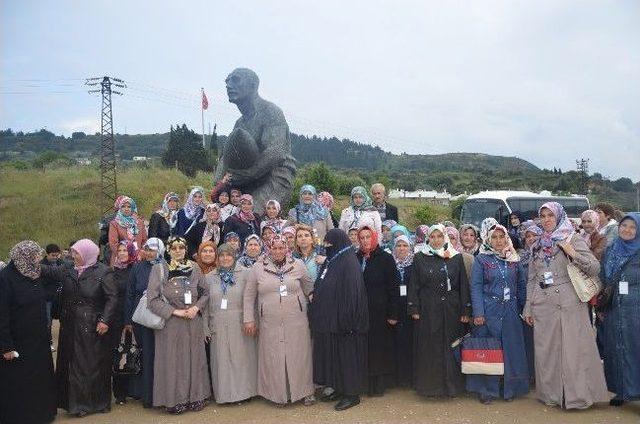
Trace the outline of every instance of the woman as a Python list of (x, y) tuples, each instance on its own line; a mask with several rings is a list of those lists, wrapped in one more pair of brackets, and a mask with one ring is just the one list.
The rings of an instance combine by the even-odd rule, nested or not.
[(295, 239), (296, 231), (295, 227), (291, 226), (284, 228), (282, 232), (282, 235), (286, 241), (288, 246), (289, 252), (291, 252), (295, 250)]
[(471, 294), (473, 314), (473, 322), (476, 327), (473, 334), (477, 337), (491, 337), (501, 340), (504, 358), (504, 377), (485, 375), (467, 375), (467, 391), (478, 393), (481, 404), (488, 404), (499, 397), (502, 379), (502, 397), (508, 402), (519, 396), (525, 395), (528, 391), (529, 378), (521, 315), (526, 295), (526, 283), (525, 274), (507, 229), (499, 224), (488, 231), (487, 237), (483, 242), (480, 253), (474, 260), (471, 286)]
[(105, 265), (97, 262), (100, 248), (92, 241), (84, 238), (71, 246), (74, 268), (42, 266), (42, 275), (62, 282), (59, 342), (56, 371), (58, 406), (79, 417), (96, 412), (109, 412), (111, 405), (111, 387), (112, 339), (110, 331), (116, 323), (116, 318), (118, 299), (118, 288), (113, 277), (113, 271)]
[(599, 217), (599, 233), (607, 239), (607, 247), (611, 245), (617, 236), (618, 232), (618, 223), (615, 218), (616, 212), (614, 207), (608, 203), (597, 203), (594, 209)]
[(165, 242), (167, 241), (175, 227), (177, 219), (176, 215), (179, 202), (179, 197), (177, 193), (172, 192), (165, 194), (161, 208), (152, 214), (150, 218), (148, 234), (149, 238), (158, 238)]
[(168, 267), (163, 263), (155, 264), (151, 272), (147, 293), (149, 310), (166, 320), (164, 328), (155, 331), (154, 383), (153, 394), (153, 405), (166, 408), (168, 413), (179, 414), (189, 410), (198, 411), (203, 409), (210, 394), (205, 347), (205, 337), (202, 317), (199, 313), (207, 306), (209, 298), (209, 288), (202, 272), (194, 263), (186, 258), (186, 241), (178, 236), (169, 240), (168, 247), (171, 260)]
[(318, 201), (316, 197), (316, 189), (311, 185), (302, 185), (299, 194), (299, 203), (293, 208), (289, 210), (288, 216), (288, 220), (291, 225), (299, 224), (303, 224), (311, 227), (315, 230), (316, 236), (319, 240), (323, 240), (327, 232), (334, 227), (329, 210)]
[(205, 206), (205, 215), (193, 228), (190, 232), (185, 235), (185, 239), (188, 245), (188, 258), (194, 258), (201, 244), (208, 241), (212, 241), (217, 247), (220, 243), (221, 237), (221, 228), (220, 209), (217, 204), (212, 203)]
[(53, 365), (49, 340), (49, 332), (47, 324), (46, 295), (42, 282), (40, 261), (44, 251), (35, 241), (22, 241), (14, 246), (9, 252), (10, 262), (0, 272), (0, 360), (0, 421), (4, 424), (42, 424), (52, 422), (56, 415), (56, 396)]
[(271, 227), (275, 233), (281, 233), (282, 229), (287, 225), (287, 220), (280, 218), (281, 207), (278, 201), (273, 199), (266, 202), (265, 207), (265, 213), (260, 224), (260, 231), (266, 226)]
[(233, 232), (229, 232), (224, 236), (224, 240), (223, 241), (228, 244), (233, 248), (236, 253), (237, 258), (240, 254), (242, 250), (241, 241), (240, 243), (240, 238), (237, 233)]
[(267, 246), (270, 242), (273, 237), (276, 233), (274, 229), (268, 226), (264, 226), (261, 230), (261, 238), (264, 245)]
[(472, 224), (463, 224), (460, 228), (460, 236), (463, 252), (476, 256), (478, 254), (479, 250), (481, 244), (479, 240), (480, 238), (480, 232), (478, 228)]
[(607, 246), (607, 238), (599, 233), (598, 229), (599, 227), (599, 214), (593, 210), (586, 210), (581, 215), (581, 224), (582, 230), (580, 234), (598, 261), (602, 260), (604, 252)]
[(588, 317), (587, 304), (580, 302), (569, 278), (567, 266), (571, 261), (588, 276), (596, 276), (599, 271), (599, 264), (581, 237), (577, 236), (562, 206), (555, 202), (547, 202), (540, 208), (539, 213), (543, 234), (533, 247), (529, 268), (526, 303), (523, 314), (528, 324), (534, 327), (536, 385), (537, 397), (548, 406), (559, 406), (569, 409), (586, 409), (594, 403), (608, 400), (603, 368), (597, 350), (594, 333)]
[(223, 230), (223, 237), (230, 232), (236, 233), (239, 236), (241, 248), (244, 244), (247, 237), (252, 234), (260, 235), (260, 225), (258, 220), (253, 211), (253, 199), (251, 195), (247, 194), (243, 194), (240, 199), (240, 210), (235, 214), (229, 217), (225, 222)]
[(400, 312), (398, 308), (398, 288), (400, 279), (392, 255), (383, 251), (378, 242), (378, 231), (365, 225), (358, 232), (359, 250), (357, 254), (363, 274), (368, 299), (369, 321), (368, 350), (369, 354), (368, 387), (369, 396), (383, 396), (386, 387), (392, 382), (395, 369), (393, 353), (393, 327), (397, 324)]
[(251, 268), (260, 258), (263, 253), (263, 242), (258, 236), (254, 234), (247, 237), (245, 244), (244, 249), (242, 253), (238, 259), (238, 264), (247, 268)]
[(210, 341), (210, 359), (212, 384), (215, 401), (219, 404), (245, 401), (257, 395), (258, 362), (256, 337), (243, 334), (243, 294), (249, 271), (246, 267), (236, 262), (233, 247), (223, 243), (217, 250), (217, 268), (206, 275), (210, 295), (208, 309), (204, 316), (205, 331)]
[[(438, 396), (448, 396), (453, 397), (464, 391), (464, 379), (451, 351), (451, 343), (464, 334), (464, 325), (468, 322), (471, 311), (469, 287), (462, 257), (450, 244), (444, 225), (438, 224), (430, 227), (427, 248), (414, 256), (413, 267), (408, 286), (408, 312), (414, 322), (414, 387), (420, 395), (429, 397)], [(416, 358), (430, 358), (421, 361)]]
[(400, 235), (395, 240), (393, 251), (393, 256), (399, 276), (398, 287), (398, 322), (394, 327), (395, 367), (395, 379), (396, 385), (407, 387), (413, 387), (413, 329), (414, 323), (406, 312), (408, 307), (407, 302), (408, 287), (411, 274), (414, 255), (412, 247), (409, 238), (405, 235)]
[(165, 248), (163, 241), (158, 238), (149, 238), (142, 247), (141, 262), (136, 263), (131, 270), (125, 298), (124, 322), (126, 331), (133, 332), (139, 348), (143, 351), (142, 362), (142, 370), (139, 375), (131, 377), (131, 396), (141, 400), (144, 408), (151, 408), (153, 404), (153, 388), (155, 349), (155, 337), (154, 330), (132, 322), (132, 317), (142, 296), (147, 290), (152, 269), (155, 265), (162, 264), (166, 267), (164, 258)]
[[(121, 241), (118, 245), (116, 251), (116, 260), (113, 266), (113, 279), (117, 288), (117, 304), (112, 325), (109, 333), (112, 340), (112, 348), (114, 351), (118, 348), (124, 328), (124, 308), (127, 289), (130, 279), (130, 274), (132, 266), (138, 259), (138, 251), (133, 243), (128, 241)], [(126, 398), (129, 391), (129, 376), (113, 374), (113, 394), (117, 404), (122, 405), (126, 403)]]
[(116, 248), (121, 241), (130, 241), (136, 244), (136, 248), (142, 246), (147, 239), (147, 234), (143, 219), (137, 215), (137, 207), (135, 201), (129, 197), (125, 196), (120, 196), (116, 206), (118, 210), (115, 217), (109, 224), (109, 245), (111, 253), (110, 265), (113, 266), (116, 260)]
[(328, 231), (324, 239), (327, 257), (320, 270), (314, 286), (313, 299), (309, 316), (313, 337), (313, 372), (314, 382), (319, 385), (333, 388), (333, 392), (323, 396), (322, 401), (338, 401), (334, 408), (339, 411), (347, 409), (360, 403), (360, 395), (367, 387), (367, 363), (368, 347), (367, 343), (368, 315), (367, 297), (360, 265), (347, 235), (341, 229), (333, 229)]
[(200, 220), (204, 214), (204, 188), (196, 186), (190, 192), (186, 202), (176, 215), (176, 224), (173, 233), (174, 236), (179, 237), (184, 237)]
[(455, 250), (461, 254), (465, 266), (465, 270), (467, 274), (468, 281), (471, 282), (471, 274), (472, 268), (474, 261), (474, 256), (471, 254), (465, 252), (462, 245), (460, 241), (460, 235), (458, 230), (454, 227), (445, 227), (445, 230), (448, 236), (450, 242)]
[(391, 252), (393, 248), (393, 234), (391, 230), (393, 227), (397, 225), (397, 222), (393, 220), (384, 220), (381, 225), (381, 229), (382, 241), (384, 249)]
[(429, 226), (425, 225), (419, 225), (416, 229), (415, 240), (414, 253), (424, 252), (427, 247), (427, 242), (429, 230)]
[(302, 261), (306, 267), (309, 278), (313, 281), (316, 281), (318, 273), (319, 266), (323, 263), (326, 258), (324, 255), (319, 254), (319, 250), (315, 244), (315, 241), (312, 227), (302, 224), (297, 224), (295, 228), (295, 249), (293, 253), (293, 257)]
[(509, 216), (509, 221), (508, 228), (509, 236), (515, 249), (521, 249), (523, 244), (520, 238), (520, 228), (521, 224), (525, 221), (523, 214), (518, 210), (512, 212)]
[(338, 228), (339, 222), (335, 217), (332, 211), (334, 204), (334, 198), (329, 192), (323, 191), (318, 194), (317, 199), (320, 203), (323, 206), (329, 211), (334, 228)]
[(220, 209), (220, 216), (221, 222), (225, 222), (228, 217), (237, 213), (239, 208), (230, 203), (230, 198), (228, 190), (222, 190), (216, 200), (211, 200), (217, 203)]
[(640, 399), (640, 231), (640, 213), (629, 213), (621, 220), (619, 226), (618, 237), (607, 250), (602, 269), (602, 275), (605, 287), (613, 292), (609, 310), (600, 315), (603, 316), (601, 333), (603, 342), (605, 375), (608, 389), (616, 395), (609, 403), (614, 406), (619, 406), (626, 402)]
[(360, 185), (352, 189), (350, 199), (350, 205), (342, 211), (339, 224), (339, 228), (346, 232), (353, 227), (362, 228), (365, 224), (369, 226), (375, 231), (378, 242), (382, 241), (382, 231), (381, 227), (382, 223), (379, 213), (376, 208), (372, 205), (372, 201), (366, 189)]
[(312, 375), (312, 358), (310, 333), (307, 315), (307, 297), (312, 291), (313, 283), (309, 278), (303, 263), (289, 256), (289, 250), (286, 242), (282, 235), (275, 235), (269, 247), (269, 255), (255, 265), (249, 272), (244, 293), (244, 333), (252, 337), (257, 334), (259, 325), (258, 352), (258, 381), (257, 394), (270, 401), (282, 405), (296, 402), (303, 399), (306, 406), (315, 403)]

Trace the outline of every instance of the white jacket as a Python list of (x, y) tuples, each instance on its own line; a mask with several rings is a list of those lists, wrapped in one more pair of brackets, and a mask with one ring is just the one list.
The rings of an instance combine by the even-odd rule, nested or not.
[(382, 233), (381, 229), (382, 223), (380, 215), (377, 210), (372, 210), (356, 211), (350, 206), (342, 210), (339, 224), (339, 228), (348, 233), (349, 229), (356, 228), (360, 228), (364, 226), (370, 226), (377, 232), (379, 245), (382, 243)]

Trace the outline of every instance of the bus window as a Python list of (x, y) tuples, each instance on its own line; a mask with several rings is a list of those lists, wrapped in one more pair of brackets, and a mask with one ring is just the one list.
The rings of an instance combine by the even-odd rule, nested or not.
[(481, 223), (485, 218), (492, 217), (500, 222), (504, 221), (508, 218), (509, 210), (506, 204), (502, 200), (476, 199), (465, 200), (462, 208), (461, 219), (463, 223), (470, 223), (480, 227)]
[(542, 203), (536, 199), (511, 198), (507, 198), (507, 202), (512, 211), (520, 211), (526, 220), (534, 219), (538, 214), (538, 208)]

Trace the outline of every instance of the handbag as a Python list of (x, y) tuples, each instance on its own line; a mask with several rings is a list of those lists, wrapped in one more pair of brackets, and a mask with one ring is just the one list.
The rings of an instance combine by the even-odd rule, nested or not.
[(112, 370), (115, 375), (136, 375), (140, 373), (142, 369), (142, 349), (138, 347), (137, 343), (135, 339), (135, 335), (131, 331), (131, 338), (130, 343), (126, 343), (126, 335), (127, 331), (123, 329), (121, 337), (120, 343), (115, 350), (113, 359)]
[[(147, 291), (145, 290), (132, 316), (132, 321), (145, 327), (156, 330), (160, 330), (164, 328), (165, 324), (165, 319), (153, 313), (148, 307), (148, 302)], [(161, 276), (160, 274), (161, 285), (160, 292), (164, 301), (167, 301), (162, 292), (162, 286), (164, 278), (164, 267), (161, 265)]]
[(469, 334), (457, 340), (453, 343), (459, 342), (456, 346), (452, 345), (454, 349), (460, 345), (461, 373), (466, 374), (497, 375), (504, 375), (504, 356), (501, 342), (498, 338), (484, 337), (474, 337)]
[[(577, 295), (581, 302), (587, 302), (595, 296), (599, 294), (603, 287), (603, 285), (598, 276), (589, 276), (575, 265), (567, 255), (569, 262), (567, 265), (567, 272)], [(573, 234), (567, 239), (569, 243), (573, 235)]]

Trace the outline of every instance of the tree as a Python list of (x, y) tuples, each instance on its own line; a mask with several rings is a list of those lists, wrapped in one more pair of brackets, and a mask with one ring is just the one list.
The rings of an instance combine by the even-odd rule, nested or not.
[(34, 168), (40, 169), (44, 171), (46, 166), (56, 161), (61, 160), (67, 161), (68, 157), (63, 154), (51, 151), (45, 151), (39, 155), (34, 159), (32, 163)]
[(86, 133), (82, 132), (73, 132), (71, 137), (73, 141), (74, 140), (77, 140), (86, 138)]
[(632, 180), (626, 177), (622, 177), (612, 182), (611, 185), (614, 190), (624, 192), (630, 192), (634, 191), (634, 186)]
[(212, 171), (212, 165), (208, 160), (208, 155), (201, 143), (201, 137), (192, 130), (188, 129), (185, 123), (181, 126), (171, 127), (170, 132), (170, 136), (167, 148), (162, 155), (162, 164), (167, 167), (176, 166), (182, 173), (191, 178), (195, 177), (198, 170), (207, 171)]
[(314, 164), (307, 167), (301, 172), (301, 176), (305, 184), (311, 184), (316, 188), (317, 192), (326, 191), (331, 193), (335, 193), (338, 187), (338, 183), (334, 172), (327, 167), (324, 162), (319, 162), (321, 163)]

